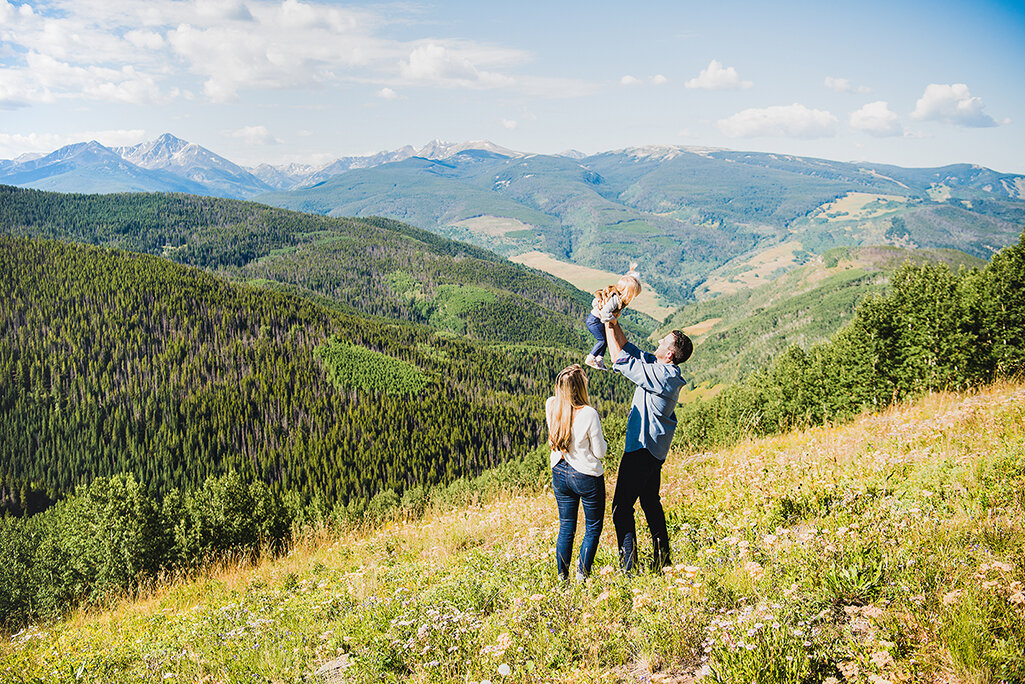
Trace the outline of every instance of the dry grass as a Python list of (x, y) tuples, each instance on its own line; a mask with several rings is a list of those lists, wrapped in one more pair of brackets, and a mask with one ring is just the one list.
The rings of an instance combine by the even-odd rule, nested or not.
[[(970, 395), (936, 394), (843, 424), (748, 441), (715, 453), (672, 453), (663, 472), (662, 498), (671, 519), (678, 565), (663, 575), (641, 575), (626, 583), (616, 570), (614, 529), (607, 517), (594, 575), (584, 587), (558, 587), (550, 559), (558, 524), (552, 491), (512, 492), (466, 509), (429, 511), (421, 520), (397, 521), (370, 532), (314, 532), (298, 541), (288, 556), (256, 563), (226, 562), (191, 580), (167, 582), (139, 598), (74, 613), (65, 621), (0, 645), (0, 677), (5, 681), (247, 681), (252, 674), (266, 681), (308, 681), (320, 665), (348, 653), (353, 662), (340, 681), (638, 681), (691, 682), (699, 671), (702, 639), (708, 622), (744, 619), (724, 606), (757, 607), (776, 620), (814, 620), (818, 636), (808, 637), (807, 652), (825, 663), (823, 673), (858, 668), (854, 681), (986, 681), (985, 670), (953, 656), (943, 631), (955, 597), (995, 586), (992, 572), (981, 585), (976, 568), (1001, 556), (963, 547), (978, 535), (1025, 534), (1019, 510), (980, 510), (972, 488), (983, 486), (986, 463), (1024, 440), (1025, 384), (1002, 383)], [(882, 552), (919, 563), (933, 556), (940, 583), (919, 585), (914, 564), (894, 575), (895, 583), (870, 603), (827, 608), (812, 577), (874, 536), (883, 535)], [(863, 501), (878, 485), (889, 489), (865, 506), (817, 514), (779, 527), (772, 512), (782, 498), (825, 491), (838, 503)], [(1024, 570), (999, 575), (1008, 582)], [(761, 658), (782, 657), (770, 649)], [(610, 495), (615, 474), (606, 477)]]
[(731, 263), (731, 270), (741, 269), (740, 273), (730, 276), (712, 276), (705, 282), (704, 287), (708, 292), (715, 294), (729, 294), (768, 283), (779, 270), (796, 267), (795, 253), (802, 249), (800, 242), (787, 242), (772, 247), (756, 254), (741, 262)]
[[(617, 282), (622, 275), (604, 271), (559, 260), (543, 252), (533, 251), (509, 258), (513, 261), (551, 274), (569, 282), (578, 288), (587, 292), (592, 292)], [(674, 307), (666, 305), (661, 295), (651, 288), (649, 284), (644, 284), (644, 291), (631, 303), (631, 307), (661, 321), (667, 316), (675, 311)], [(643, 264), (641, 264), (641, 273), (643, 281)]]
[(711, 318), (704, 321), (694, 324), (683, 329), (684, 333), (692, 337), (699, 337), (706, 334), (712, 330), (714, 326), (722, 321), (722, 318)]
[[(907, 204), (908, 198), (900, 195), (888, 195), (869, 193), (852, 192), (835, 201), (821, 206), (814, 212), (819, 215), (823, 215), (830, 221), (867, 221), (892, 212), (901, 207), (888, 205), (894, 203), (901, 206)], [(841, 217), (837, 214), (846, 214)]]
[(476, 234), (494, 237), (502, 237), (508, 233), (530, 229), (535, 227), (516, 219), (486, 215), (466, 219), (452, 224), (453, 226), (465, 228)]

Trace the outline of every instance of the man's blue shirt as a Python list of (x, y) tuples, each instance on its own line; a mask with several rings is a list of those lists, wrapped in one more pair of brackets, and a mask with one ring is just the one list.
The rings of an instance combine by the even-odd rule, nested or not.
[(659, 363), (653, 354), (642, 351), (629, 341), (615, 361), (614, 368), (637, 385), (633, 398), (627, 424), (625, 452), (644, 448), (660, 460), (665, 460), (677, 425), (677, 420), (674, 413), (680, 391), (686, 383), (677, 365)]

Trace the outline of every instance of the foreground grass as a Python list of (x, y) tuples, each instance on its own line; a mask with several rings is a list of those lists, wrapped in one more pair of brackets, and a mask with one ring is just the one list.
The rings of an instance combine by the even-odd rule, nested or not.
[(1004, 384), (971, 396), (937, 395), (844, 425), (752, 441), (722, 452), (671, 456), (662, 481), (676, 566), (626, 579), (615, 568), (614, 533), (608, 520), (593, 575), (586, 584), (563, 586), (554, 578), (553, 547), (557, 524), (552, 493), (510, 495), (476, 508), (430, 513), (420, 521), (394, 523), (376, 532), (313, 536), (297, 545), (289, 556), (257, 565), (231, 565), (153, 590), (149, 596), (79, 612), (62, 622), (29, 628), (0, 644), (0, 679), (6, 682), (281, 682), (304, 681), (516, 682), (559, 681), (872, 682), (1025, 682), (1025, 386)]

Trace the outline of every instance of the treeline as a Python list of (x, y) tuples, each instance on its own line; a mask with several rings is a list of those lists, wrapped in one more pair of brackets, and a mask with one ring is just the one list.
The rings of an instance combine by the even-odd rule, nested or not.
[(512, 489), (536, 486), (547, 474), (547, 451), (542, 448), (473, 477), (461, 478), (444, 486), (407, 488), (401, 495), (392, 489), (383, 490), (369, 500), (355, 500), (346, 504), (318, 495), (305, 497), (296, 492), (276, 493), (260, 481), (246, 481), (235, 471), (207, 479), (198, 487), (184, 491), (172, 489), (160, 494), (128, 474), (97, 478), (41, 513), (28, 517), (0, 516), (0, 633), (14, 631), (35, 620), (57, 618), (76, 606), (100, 603), (126, 595), (133, 595), (155, 584), (191, 574), (216, 562), (250, 560), (287, 551), (296, 537), (323, 529), (339, 530), (377, 526), (393, 518), (417, 519), (430, 507), (437, 509), (459, 508)]
[[(576, 346), (582, 343), (585, 332), (581, 323), (591, 299), (565, 282), (509, 262), (484, 249), (464, 244), (388, 219), (329, 218), (279, 209), (251, 202), (176, 194), (133, 194), (91, 195), (59, 194), (0, 185), (0, 232), (18, 236), (50, 238), (153, 254), (243, 280), (270, 280), (329, 297), (354, 313), (427, 324), (430, 320), (438, 287), (470, 283), (493, 290), (520, 315), (494, 319), (491, 312), (466, 311), (471, 336), (482, 330), (484, 340), (531, 341), (534, 328), (541, 326), (547, 339)], [(412, 302), (395, 283), (411, 280), (422, 296)], [(498, 320), (498, 324), (481, 323), (485, 320)]]
[(858, 306), (852, 321), (829, 341), (806, 350), (793, 345), (769, 367), (732, 386), (712, 400), (681, 407), (677, 439), (682, 448), (697, 449), (731, 443), (746, 435), (761, 435), (851, 418), (867, 408), (876, 408), (929, 391), (961, 390), (1025, 372), (1025, 233), (1020, 242), (995, 254), (986, 268), (952, 270), (944, 264), (903, 265), (892, 277), (890, 294), (870, 296)]
[(275, 495), (261, 482), (245, 483), (235, 472), (208, 480), (193, 492), (182, 493), (173, 489), (160, 498), (131, 475), (98, 478), (44, 512), (27, 518), (0, 516), (0, 620), (0, 629), (13, 630), (33, 619), (55, 616), (84, 601), (108, 597), (139, 588), (165, 574), (183, 572), (216, 558), (259, 555), (260, 551), (281, 549), (300, 510), (297, 497)]
[[(427, 328), (361, 319), (324, 308), (302, 298), (240, 285), (159, 258), (57, 242), (0, 237), (0, 432), (0, 489), (14, 510), (34, 492), (48, 492), (51, 499), (102, 476), (128, 472), (157, 492), (196, 487), (208, 477), (236, 470), (247, 481), (264, 481), (272, 491), (322, 495), (335, 500), (370, 499), (377, 491), (440, 483), (479, 472), (529, 451), (544, 439), (541, 405), (558, 370), (577, 359), (578, 354), (542, 348), (484, 346), (464, 339), (438, 336)], [(332, 336), (416, 367), (428, 382), (413, 396), (333, 385), (314, 350)], [(595, 378), (594, 395), (612, 402), (627, 401), (627, 391), (609, 378)]]

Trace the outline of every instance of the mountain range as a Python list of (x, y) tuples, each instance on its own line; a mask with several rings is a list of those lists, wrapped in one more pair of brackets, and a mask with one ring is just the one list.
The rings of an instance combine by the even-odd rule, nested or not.
[(434, 140), (419, 148), (408, 145), (393, 151), (384, 151), (373, 155), (342, 157), (320, 167), (295, 163), (283, 165), (261, 164), (253, 168), (245, 168), (199, 145), (166, 133), (156, 139), (129, 146), (107, 147), (95, 141), (67, 145), (49, 154), (31, 154), (8, 160), (0, 160), (0, 183), (38, 189), (68, 192), (99, 193), (146, 191), (153, 192), (178, 192), (228, 198), (248, 198), (274, 190), (288, 190), (315, 185), (337, 174), (405, 160), (415, 156), (432, 159), (443, 159), (468, 149), (483, 149), (512, 158), (522, 154), (484, 141), (450, 143)]
[(332, 216), (383, 216), (482, 247), (573, 281), (570, 271), (583, 266), (611, 274), (622, 272), (630, 262), (638, 262), (647, 283), (667, 308), (763, 284), (836, 248), (887, 245), (901, 248), (956, 249), (983, 259), (1016, 240), (1025, 222), (1025, 176), (1001, 173), (969, 163), (922, 169), (702, 147), (659, 146), (635, 147), (586, 156), (573, 150), (557, 155), (527, 154), (482, 141), (455, 143), (432, 142), (366, 156), (344, 157), (318, 168), (302, 165), (242, 167), (198, 145), (167, 135), (129, 147), (107, 148), (95, 142), (74, 144), (41, 157), (0, 161), (0, 183), (67, 192), (158, 191), (253, 199), (279, 207)]

